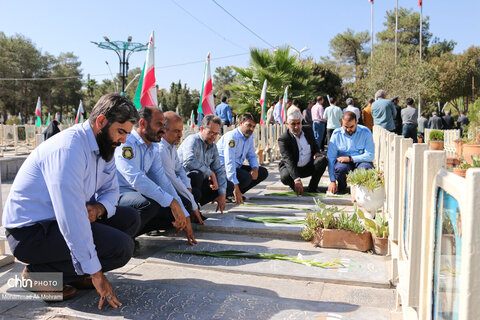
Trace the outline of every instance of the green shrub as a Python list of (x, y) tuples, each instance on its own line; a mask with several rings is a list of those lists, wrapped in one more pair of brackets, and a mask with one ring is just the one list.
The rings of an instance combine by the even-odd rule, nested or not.
[(389, 231), (388, 220), (385, 218), (384, 213), (376, 213), (375, 219), (366, 218), (362, 210), (357, 207), (356, 202), (354, 205), (354, 210), (355, 214), (359, 216), (363, 220), (366, 230), (370, 232), (374, 237), (387, 238), (389, 235)]
[(429, 139), (431, 141), (444, 141), (444, 135), (443, 131), (436, 130), (432, 130), (431, 132), (430, 130)]
[(384, 186), (384, 180), (383, 171), (376, 169), (370, 169), (360, 168), (350, 172), (347, 176), (347, 182), (353, 185), (362, 186), (367, 188), (368, 190), (373, 191), (383, 186)]

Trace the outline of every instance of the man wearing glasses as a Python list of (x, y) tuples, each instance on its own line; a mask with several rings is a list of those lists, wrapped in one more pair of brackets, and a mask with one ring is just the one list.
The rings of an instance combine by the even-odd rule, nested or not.
[(233, 183), (227, 181), (226, 176), (225, 167), (220, 163), (217, 147), (214, 142), (220, 130), (221, 119), (214, 115), (208, 115), (203, 118), (200, 128), (200, 132), (196, 134), (188, 136), (178, 149), (178, 155), (183, 166), (187, 172), (187, 176), (191, 179), (192, 192), (196, 201), (203, 205), (212, 201), (217, 202), (217, 211), (220, 210), (222, 214), (225, 208), (227, 194), (231, 195), (233, 191)]
[[(253, 134), (256, 124), (255, 118), (249, 112), (242, 115), (239, 127), (227, 133), (218, 141), (217, 146), (219, 153), (220, 161), (226, 170), (227, 180), (234, 184), (234, 197), (237, 204), (243, 203), (243, 194), (267, 178), (268, 172), (266, 168), (259, 166), (254, 146), (254, 136)], [(248, 158), (249, 166), (242, 164)]]

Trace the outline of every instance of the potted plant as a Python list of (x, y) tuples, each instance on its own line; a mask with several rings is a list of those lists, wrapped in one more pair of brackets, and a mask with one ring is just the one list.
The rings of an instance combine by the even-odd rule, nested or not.
[(471, 164), (471, 157), (475, 155), (480, 156), (480, 99), (477, 99), (475, 103), (471, 106), (468, 112), (468, 118), (470, 122), (468, 128), (468, 137), (467, 141), (463, 144), (463, 156), (467, 162)]
[(351, 249), (361, 251), (368, 251), (372, 246), (372, 241), (371, 234), (366, 231), (361, 221), (356, 213), (350, 215), (335, 206), (328, 206), (320, 201), (315, 200), (316, 206), (316, 210), (307, 212), (305, 220), (305, 226), (302, 232), (302, 237), (306, 240), (311, 240), (317, 246), (329, 248)]
[(383, 206), (384, 200), (384, 180), (383, 171), (376, 169), (368, 169), (360, 168), (350, 172), (347, 177), (347, 181), (355, 191), (354, 194), (356, 203), (367, 211), (367, 216), (372, 219), (374, 216), (377, 209)]
[(463, 146), (468, 139), (464, 136), (464, 137), (459, 138), (454, 141), (455, 145), (456, 156), (459, 158), (462, 158), (463, 154)]
[(388, 252), (388, 241), (389, 231), (388, 222), (385, 218), (384, 213), (375, 215), (375, 219), (370, 219), (365, 216), (362, 210), (358, 209), (354, 204), (354, 210), (358, 215), (362, 219), (363, 219), (366, 230), (370, 232), (372, 237), (373, 247), (375, 253), (379, 255), (386, 255)]
[(430, 150), (443, 150), (444, 148), (444, 135), (443, 131), (437, 130), (432, 130), (431, 132), (430, 130), (429, 138)]
[(467, 163), (464, 158), (462, 162), (462, 163), (453, 169), (453, 173), (458, 175), (464, 178), (466, 177), (466, 171), (473, 166), (470, 165), (472, 164)]

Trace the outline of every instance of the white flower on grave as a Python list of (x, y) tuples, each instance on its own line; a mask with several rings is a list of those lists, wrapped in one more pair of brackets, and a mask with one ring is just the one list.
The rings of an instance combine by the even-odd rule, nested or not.
[(297, 256), (297, 260), (301, 262), (303, 262), (301, 263), (308, 266), (312, 266), (308, 263), (302, 261), (306, 261), (305, 260), (302, 254), (300, 253), (298, 253)]

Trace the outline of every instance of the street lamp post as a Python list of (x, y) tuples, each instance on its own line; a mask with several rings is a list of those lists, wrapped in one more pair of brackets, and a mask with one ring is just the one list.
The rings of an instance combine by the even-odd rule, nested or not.
[(120, 72), (122, 77), (122, 94), (124, 94), (125, 88), (125, 80), (128, 74), (129, 62), (128, 62), (131, 55), (135, 52), (144, 51), (148, 49), (148, 44), (144, 44), (140, 43), (132, 42), (132, 38), (130, 35), (126, 41), (110, 41), (108, 37), (104, 36), (105, 41), (99, 43), (92, 41), (91, 42), (96, 45), (100, 48), (114, 51), (117, 55), (119, 59)]

